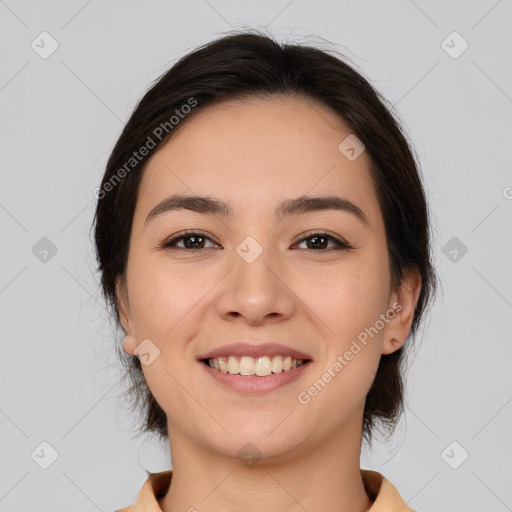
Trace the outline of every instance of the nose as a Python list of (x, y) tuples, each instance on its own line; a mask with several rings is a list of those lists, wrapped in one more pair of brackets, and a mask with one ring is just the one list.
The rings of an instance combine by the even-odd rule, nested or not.
[(216, 302), (217, 313), (223, 320), (244, 322), (250, 325), (259, 325), (280, 322), (291, 317), (295, 311), (297, 300), (283, 269), (264, 251), (252, 262), (247, 261), (237, 253), (233, 253), (233, 268), (222, 282), (222, 287)]

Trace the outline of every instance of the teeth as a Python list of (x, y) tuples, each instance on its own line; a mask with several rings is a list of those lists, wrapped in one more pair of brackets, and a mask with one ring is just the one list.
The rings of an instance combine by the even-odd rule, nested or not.
[(256, 375), (261, 376), (266, 376), (271, 374), (272, 372), (272, 363), (270, 358), (265, 356), (264, 357), (258, 358), (258, 362), (256, 366), (256, 372), (255, 370)]
[(274, 356), (272, 359), (272, 372), (275, 373), (280, 373), (283, 369), (283, 364), (282, 357), (280, 356)]
[(227, 368), (229, 374), (239, 374), (240, 372), (240, 365), (234, 356), (229, 356)]
[(304, 362), (302, 359), (294, 359), (290, 356), (279, 356), (266, 356), (255, 358), (248, 356), (236, 357), (238, 356), (225, 356), (208, 360), (208, 365), (212, 368), (219, 370), (224, 373), (229, 373), (235, 375), (239, 374), (245, 376), (266, 376), (275, 373), (279, 373), (283, 371), (288, 371), (302, 366)]

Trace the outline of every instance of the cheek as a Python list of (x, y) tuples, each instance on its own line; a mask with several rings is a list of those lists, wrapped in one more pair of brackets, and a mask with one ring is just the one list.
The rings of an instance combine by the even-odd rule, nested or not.
[(206, 300), (205, 293), (212, 286), (204, 272), (190, 270), (182, 268), (178, 269), (168, 262), (145, 260), (138, 261), (134, 256), (128, 275), (131, 310), (138, 340), (150, 339), (156, 347), (155, 351), (158, 355), (149, 366), (142, 365), (143, 372), (153, 395), (166, 411), (180, 410), (184, 406), (182, 385), (186, 382), (195, 360), (190, 353), (188, 341), (195, 336), (201, 324), (198, 314), (201, 309), (201, 299)]
[[(183, 391), (190, 388), (187, 378), (187, 371), (183, 364), (177, 365), (172, 363), (177, 359), (167, 352), (162, 352), (161, 356), (151, 365), (146, 367), (142, 367), (146, 382), (152, 396), (164, 411), (168, 421), (174, 425), (179, 425), (189, 431), (193, 431), (198, 427), (194, 423), (198, 421), (194, 414), (183, 414), (183, 411), (191, 411), (191, 399), (189, 393)], [(195, 396), (199, 396), (193, 390), (189, 391)]]
[(143, 336), (148, 337), (152, 335), (163, 340), (174, 334), (174, 330), (186, 316), (192, 313), (195, 306), (208, 288), (208, 282), (200, 272), (191, 271), (184, 267), (178, 268), (162, 261), (152, 261), (148, 259), (138, 262), (134, 257), (132, 271), (128, 276), (129, 290), (131, 301), (130, 305), (137, 331)]
[(389, 291), (389, 275), (384, 261), (376, 257), (353, 254), (345, 262), (337, 266), (326, 266), (299, 272), (295, 281), (297, 294), (315, 315), (322, 330), (329, 338), (337, 340), (336, 347), (340, 349), (365, 329), (373, 325), (386, 310)]
[(374, 379), (382, 352), (382, 329), (375, 330), (375, 325), (381, 326), (380, 315), (386, 311), (389, 288), (389, 277), (386, 259), (378, 257), (378, 253), (375, 248), (375, 253), (368, 252), (352, 256), (347, 260), (345, 265), (336, 270), (327, 268), (303, 278), (301, 288), (310, 290), (305, 301), (321, 321), (316, 323), (326, 334), (326, 352), (315, 378), (320, 379), (317, 388), (321, 389), (325, 385), (326, 391), (320, 393), (324, 397), (317, 402), (329, 403), (328, 409), (342, 403), (351, 408), (360, 407)]

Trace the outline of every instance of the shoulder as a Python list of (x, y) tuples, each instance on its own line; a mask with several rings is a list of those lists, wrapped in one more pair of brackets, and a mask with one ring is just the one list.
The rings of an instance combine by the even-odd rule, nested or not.
[(133, 505), (116, 510), (115, 512), (162, 512), (157, 500), (165, 495), (168, 490), (171, 483), (172, 475), (172, 470), (168, 470), (162, 472), (149, 474), (140, 491), (134, 504)]
[(368, 512), (389, 512), (393, 510), (400, 510), (400, 512), (416, 512), (407, 505), (400, 495), (396, 487), (380, 473), (375, 471), (361, 469), (361, 474), (367, 493), (374, 502), (372, 506)]

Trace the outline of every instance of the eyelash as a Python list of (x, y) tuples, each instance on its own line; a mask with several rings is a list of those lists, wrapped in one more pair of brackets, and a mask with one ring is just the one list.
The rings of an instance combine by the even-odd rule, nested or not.
[[(341, 250), (349, 250), (354, 248), (350, 244), (328, 232), (320, 231), (312, 231), (305, 234), (305, 236), (296, 243), (301, 243), (310, 238), (318, 236), (334, 241), (337, 247), (328, 249), (310, 249), (310, 251), (319, 252), (327, 252)], [(190, 249), (182, 247), (176, 247), (175, 244), (184, 239), (195, 236), (199, 236), (214, 242), (206, 234), (199, 231), (186, 231), (178, 236), (163, 242), (158, 245), (158, 248), (163, 249), (177, 248), (184, 251), (193, 253), (211, 248), (194, 248)]]

